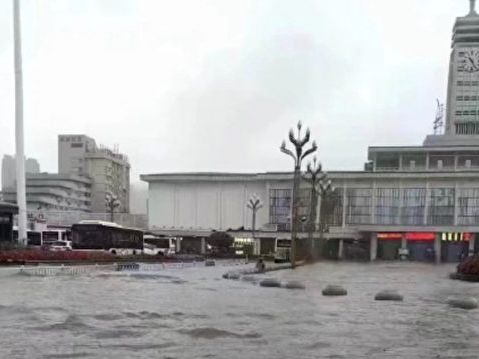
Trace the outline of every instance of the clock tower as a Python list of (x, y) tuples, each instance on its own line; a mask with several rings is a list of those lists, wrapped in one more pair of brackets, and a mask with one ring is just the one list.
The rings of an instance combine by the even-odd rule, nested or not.
[(475, 9), (475, 4), (476, 0), (470, 0), (470, 10), (468, 15), (457, 18), (453, 29), (452, 48), (449, 71), (447, 101), (447, 113), (445, 131), (445, 136), (458, 136), (464, 138), (479, 137), (479, 16)]

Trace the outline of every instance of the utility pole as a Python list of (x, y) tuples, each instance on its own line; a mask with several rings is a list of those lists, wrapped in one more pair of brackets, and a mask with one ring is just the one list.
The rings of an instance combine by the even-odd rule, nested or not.
[(310, 141), (310, 131), (308, 127), (303, 137), (301, 133), (302, 123), (298, 122), (297, 127), (298, 133), (295, 137), (294, 129), (290, 129), (289, 134), (289, 139), (294, 147), (294, 152), (285, 147), (287, 142), (283, 141), (280, 150), (294, 159), (294, 172), (292, 201), (291, 232), (291, 265), (294, 270), (296, 263), (296, 242), (299, 225), (298, 211), (299, 203), (299, 191), (301, 176), (301, 164), (303, 159), (318, 149), (315, 141), (312, 142), (312, 147), (303, 152), (303, 147)]
[(14, 36), (14, 61), (15, 83), (15, 122), (16, 156), (16, 178), (17, 200), (17, 204), (19, 208), (18, 219), (18, 239), (20, 243), (27, 244), (27, 222), (26, 199), (25, 161), (24, 146), (23, 102), (23, 84), (22, 63), (21, 40), (20, 4), (19, 0), (13, 0), (13, 14)]

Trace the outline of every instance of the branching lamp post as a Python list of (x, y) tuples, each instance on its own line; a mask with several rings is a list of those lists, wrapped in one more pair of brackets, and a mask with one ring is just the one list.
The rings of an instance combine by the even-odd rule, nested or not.
[(251, 198), (249, 200), (247, 204), (247, 206), (252, 212), (252, 236), (254, 241), (256, 240), (255, 236), (256, 218), (257, 211), (263, 207), (263, 204), (260, 198), (255, 194), (253, 194)]
[(318, 162), (316, 157), (314, 157), (312, 162), (308, 163), (306, 172), (303, 177), (311, 186), (311, 193), (310, 208), (308, 222), (307, 226), (308, 230), (308, 239), (310, 243), (310, 247), (313, 252), (313, 256), (315, 255), (314, 244), (314, 239), (313, 237), (316, 230), (316, 222), (317, 214), (318, 198), (320, 194), (322, 181), (326, 178), (326, 173), (322, 172), (322, 166), (320, 162)]
[(295, 267), (296, 257), (296, 240), (299, 224), (298, 212), (299, 202), (299, 197), (298, 193), (301, 179), (301, 164), (303, 159), (318, 149), (315, 141), (313, 141), (311, 147), (304, 151), (304, 148), (308, 143), (310, 139), (310, 131), (308, 127), (303, 137), (301, 132), (302, 126), (301, 122), (298, 122), (297, 127), (298, 132), (296, 137), (293, 129), (290, 130), (289, 135), (289, 140), (294, 147), (294, 151), (290, 150), (286, 147), (286, 141), (283, 141), (280, 150), (294, 159), (294, 177), (292, 199), (291, 234), (291, 264), (293, 269)]
[(115, 209), (119, 207), (121, 203), (117, 196), (111, 193), (107, 193), (105, 197), (105, 205), (107, 210), (110, 215), (110, 221), (114, 223), (114, 213)]
[[(335, 191), (335, 189), (332, 185), (331, 179), (327, 179), (327, 175), (325, 172), (323, 178), (319, 182), (319, 195), (322, 203), (328, 203), (324, 201), (326, 201), (327, 197)], [(329, 228), (326, 222), (326, 213), (320, 213), (319, 233), (320, 233), (319, 243), (319, 247), (322, 251), (323, 247), (324, 233), (328, 231)], [(323, 211), (326, 211), (326, 206), (322, 206)]]

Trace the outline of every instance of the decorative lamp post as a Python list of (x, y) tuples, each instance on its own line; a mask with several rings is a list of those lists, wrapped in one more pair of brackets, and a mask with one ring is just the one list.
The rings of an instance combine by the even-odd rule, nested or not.
[[(325, 171), (323, 174), (323, 178), (319, 180), (319, 184), (318, 193), (319, 197), (322, 203), (326, 203), (325, 201), (327, 197), (335, 191), (335, 189), (332, 185), (331, 179), (327, 179), (327, 174)], [(319, 247), (321, 251), (323, 247), (324, 233), (328, 231), (329, 228), (326, 222), (326, 213), (321, 212), (320, 215), (319, 231), (320, 235), (319, 242)], [(327, 207), (323, 206), (323, 211)]]
[(247, 206), (252, 212), (252, 233), (253, 239), (256, 245), (255, 231), (256, 221), (256, 215), (257, 211), (263, 207), (263, 204), (260, 198), (255, 194), (253, 194), (249, 200), (247, 204)]
[(107, 193), (105, 197), (105, 205), (107, 210), (110, 215), (110, 221), (114, 223), (114, 213), (115, 209), (119, 207), (121, 203), (117, 196), (111, 193)]
[(296, 137), (293, 129), (290, 130), (289, 135), (289, 140), (294, 147), (294, 151), (288, 149), (284, 140), (279, 150), (293, 158), (294, 162), (294, 174), (292, 200), (291, 232), (291, 262), (292, 268), (295, 268), (296, 257), (296, 240), (299, 224), (298, 212), (299, 202), (299, 198), (298, 194), (301, 176), (301, 164), (303, 159), (318, 149), (315, 141), (312, 142), (312, 146), (308, 149), (304, 151), (303, 149), (308, 143), (310, 139), (310, 131), (308, 127), (303, 137), (301, 133), (302, 123), (298, 121), (297, 128), (298, 132)]
[(320, 183), (326, 178), (326, 173), (322, 172), (322, 166), (315, 156), (312, 162), (308, 163), (306, 172), (303, 177), (311, 186), (311, 191), (310, 208), (307, 226), (308, 230), (308, 239), (310, 243), (310, 247), (313, 252), (313, 257), (315, 254), (314, 247), (314, 239), (313, 237), (316, 230), (316, 225), (317, 211), (319, 192), (321, 191), (320, 187)]

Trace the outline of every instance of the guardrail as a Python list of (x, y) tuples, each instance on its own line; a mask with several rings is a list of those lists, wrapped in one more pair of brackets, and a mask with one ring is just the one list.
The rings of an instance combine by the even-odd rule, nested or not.
[(113, 264), (101, 265), (95, 264), (97, 265), (71, 266), (41, 266), (29, 267), (21, 266), (19, 270), (19, 274), (23, 275), (32, 276), (58, 276), (62, 275), (71, 276), (89, 274), (94, 272), (107, 271), (113, 271), (117, 270), (117, 264)]
[[(151, 263), (138, 263), (134, 262), (126, 263), (97, 264), (85, 265), (79, 265), (39, 266), (21, 266), (18, 270), (18, 274), (29, 276), (63, 276), (87, 275), (96, 272), (112, 272), (116, 271), (127, 272), (157, 272), (165, 270), (174, 270), (199, 267), (204, 267), (206, 262), (193, 262), (173, 262)], [(247, 264), (243, 259), (239, 261), (229, 262), (216, 262), (215, 265), (225, 267), (237, 266)]]

